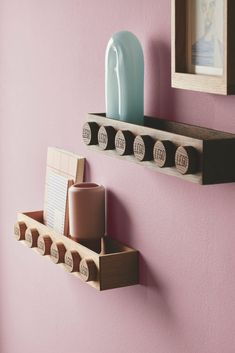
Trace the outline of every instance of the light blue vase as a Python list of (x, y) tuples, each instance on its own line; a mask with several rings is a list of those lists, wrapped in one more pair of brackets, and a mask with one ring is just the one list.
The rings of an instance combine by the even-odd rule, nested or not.
[(105, 79), (106, 113), (107, 117), (141, 125), (143, 125), (144, 119), (144, 59), (142, 47), (137, 37), (133, 33), (126, 31), (122, 31), (114, 34), (109, 41), (106, 49), (105, 66)]

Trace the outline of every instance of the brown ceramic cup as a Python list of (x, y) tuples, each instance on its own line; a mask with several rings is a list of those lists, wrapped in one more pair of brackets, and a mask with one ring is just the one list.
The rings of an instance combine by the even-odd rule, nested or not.
[(78, 242), (86, 241), (87, 240), (91, 241), (96, 239), (100, 240), (104, 236), (105, 230), (105, 190), (103, 186), (93, 183), (84, 182), (76, 184), (69, 188), (69, 220), (70, 232), (71, 238)]

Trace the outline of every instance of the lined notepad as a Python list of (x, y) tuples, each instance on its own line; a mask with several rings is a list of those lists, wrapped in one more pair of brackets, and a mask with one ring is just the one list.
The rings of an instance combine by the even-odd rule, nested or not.
[(49, 171), (47, 175), (46, 186), (47, 193), (47, 197), (46, 220), (46, 225), (54, 230), (60, 234), (68, 235), (68, 218), (67, 214), (68, 202), (67, 197), (68, 199), (68, 189), (73, 183), (73, 181), (65, 177), (55, 173), (53, 171)]
[[(43, 220), (45, 225), (53, 224), (57, 224), (57, 229), (60, 222), (61, 213), (61, 209), (58, 213), (55, 209), (54, 214), (52, 211), (53, 204), (48, 205), (48, 190), (49, 180), (51, 181), (53, 173), (58, 176), (55, 181), (58, 189), (59, 185), (59, 175), (60, 176), (64, 177), (64, 183), (61, 178), (61, 186), (63, 190), (66, 181), (70, 180), (70, 186), (74, 183), (78, 183), (83, 181), (84, 173), (85, 158), (70, 152), (53, 147), (49, 147), (47, 155), (46, 178), (45, 190), (44, 205)], [(69, 235), (68, 214), (68, 205), (67, 207), (65, 215), (64, 228), (64, 232), (61, 234)], [(51, 194), (53, 187), (53, 182), (50, 191)], [(50, 215), (50, 221), (48, 218), (48, 210)], [(54, 220), (52, 223), (52, 219)]]

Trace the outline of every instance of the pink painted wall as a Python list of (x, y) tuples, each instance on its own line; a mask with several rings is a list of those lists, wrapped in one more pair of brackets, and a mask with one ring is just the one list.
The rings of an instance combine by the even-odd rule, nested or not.
[[(1, 0), (0, 5), (0, 181), (0, 336), (0, 349), (1, 353), (183, 353), (235, 353), (235, 239), (234, 235), (235, 221), (234, 212), (235, 184), (203, 187), (152, 172), (141, 167), (88, 151), (81, 141), (81, 127), (88, 111), (104, 111), (104, 54), (107, 41), (113, 32), (124, 29), (132, 30), (143, 42), (146, 66), (145, 112), (163, 117), (235, 132), (235, 98), (175, 90), (170, 88), (170, 0), (98, 0)], [(55, 145), (84, 155), (88, 158), (87, 179), (103, 183), (108, 188), (109, 210), (109, 231), (113, 236), (130, 244), (141, 251), (141, 285), (99, 293), (17, 243), (12, 234), (17, 210), (42, 209), (47, 145)]]

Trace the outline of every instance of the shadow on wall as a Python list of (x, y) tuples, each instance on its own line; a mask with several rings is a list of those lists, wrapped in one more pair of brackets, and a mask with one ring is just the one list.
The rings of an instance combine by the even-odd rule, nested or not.
[[(154, 40), (149, 43), (146, 56), (146, 67), (148, 70), (148, 86), (146, 91), (147, 103), (146, 105), (147, 109), (146, 114), (167, 119), (174, 119), (175, 93), (171, 86), (171, 54), (170, 49), (166, 44)], [(134, 246), (134, 239), (132, 235), (133, 231), (132, 220), (125, 205), (113, 191), (106, 189), (107, 207), (107, 234), (125, 244)], [(141, 288), (148, 288), (154, 297), (155, 303), (155, 309), (159, 312), (166, 318), (172, 322), (174, 318), (174, 314), (170, 305), (169, 294), (170, 290), (166, 285), (157, 272), (156, 268), (152, 269), (141, 252), (139, 255), (140, 282)], [(91, 167), (88, 161), (86, 161), (85, 168), (85, 180), (90, 182), (92, 177)]]
[(158, 312), (161, 312), (164, 317), (171, 322), (175, 321), (174, 320), (174, 313), (170, 305), (169, 294), (169, 290), (164, 282), (158, 274), (156, 268), (152, 269), (147, 262), (142, 254), (139, 254), (139, 259), (140, 281), (140, 285), (148, 288), (153, 294), (155, 302), (155, 308)]
[(88, 182), (92, 182), (91, 179), (91, 168), (89, 163), (87, 159), (86, 159), (85, 163), (84, 174), (84, 181)]
[[(114, 194), (111, 190), (107, 190), (107, 207), (108, 211), (107, 224), (107, 233), (111, 235), (113, 238), (117, 239), (127, 245), (133, 246), (132, 231), (132, 221), (130, 216), (128, 210), (115, 193)], [(141, 253), (140, 252), (139, 257), (140, 285), (149, 289), (153, 291), (153, 293), (156, 303), (156, 308), (161, 311), (164, 316), (171, 320), (172, 320), (173, 314), (169, 304), (168, 297), (169, 291), (163, 281), (157, 273), (155, 268), (151, 270), (150, 266)]]
[[(131, 219), (129, 215), (128, 211), (124, 204), (118, 197), (114, 192), (106, 188), (106, 198), (107, 220), (107, 234), (125, 244), (130, 245), (132, 244), (131, 238), (132, 230)], [(88, 182), (91, 181), (91, 168), (89, 163), (86, 159), (85, 168), (85, 175), (84, 180)]]
[(107, 234), (116, 239), (128, 245), (132, 246), (132, 222), (127, 209), (125, 205), (118, 197), (113, 191), (106, 189), (107, 207)]
[(148, 87), (146, 87), (146, 97), (145, 102), (146, 110), (146, 114), (157, 117), (162, 118), (173, 120), (175, 115), (174, 113), (176, 94), (175, 89), (171, 88), (171, 50), (169, 46), (162, 42), (154, 40), (150, 40), (146, 52), (146, 60), (145, 69), (147, 74), (148, 82)]
[[(107, 234), (125, 244), (131, 245), (131, 235), (132, 231), (131, 220), (127, 209), (125, 205), (118, 197), (114, 192), (110, 190), (105, 186), (106, 192), (106, 199), (107, 219), (107, 223), (106, 230)], [(91, 167), (87, 159), (85, 165), (85, 169), (84, 180), (87, 182), (91, 182), (91, 178), (92, 174), (91, 171)]]

